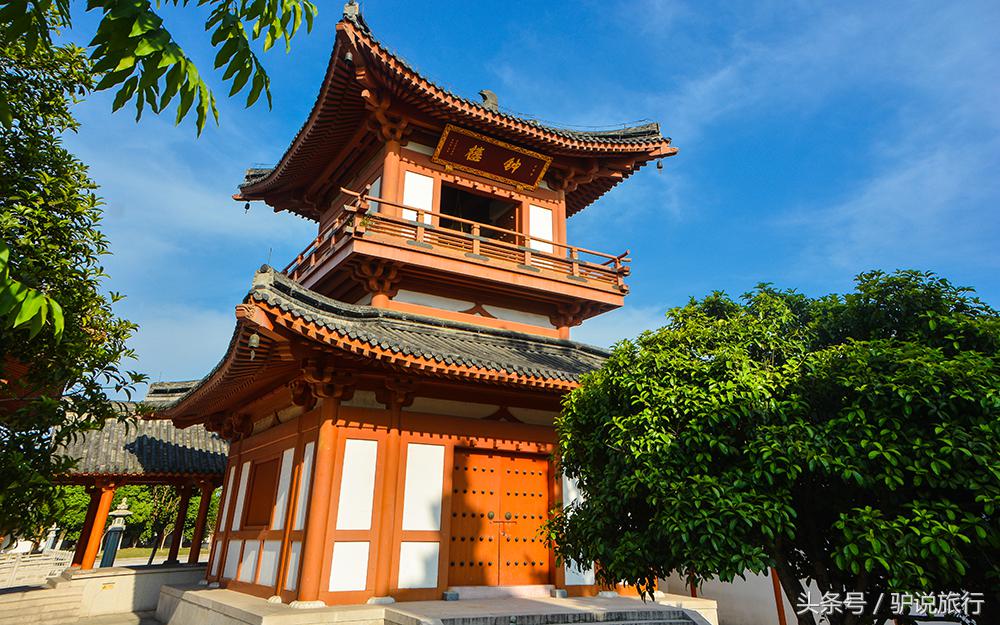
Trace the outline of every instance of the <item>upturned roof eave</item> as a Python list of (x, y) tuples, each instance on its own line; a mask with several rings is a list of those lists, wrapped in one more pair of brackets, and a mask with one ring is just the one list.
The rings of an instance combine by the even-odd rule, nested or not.
[[(642, 156), (642, 162), (675, 155), (678, 150), (671, 145), (671, 141), (660, 134), (658, 125), (654, 123), (655, 133), (646, 138), (632, 138), (627, 141), (619, 141), (573, 138), (574, 131), (549, 127), (505, 113), (488, 109), (436, 85), (386, 49), (367, 29), (346, 18), (337, 23), (335, 43), (319, 94), (307, 119), (275, 167), (260, 179), (243, 185), (233, 197), (237, 201), (265, 200), (287, 187), (294, 188), (298, 183), (294, 174), (289, 174), (304, 145), (311, 140), (314, 129), (331, 116), (328, 94), (345, 52), (364, 56), (382, 70), (392, 72), (419, 95), (442, 107), (441, 118), (473, 123), (478, 129), (521, 140), (531, 141), (535, 146), (562, 156)], [(620, 132), (625, 133), (635, 129), (625, 128)], [(379, 82), (385, 82), (385, 75)]]

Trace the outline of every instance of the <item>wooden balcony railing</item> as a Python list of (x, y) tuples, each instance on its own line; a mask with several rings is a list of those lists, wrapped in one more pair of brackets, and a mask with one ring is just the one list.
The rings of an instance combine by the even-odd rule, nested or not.
[[(585, 283), (623, 293), (628, 292), (623, 280), (629, 273), (629, 250), (617, 256), (543, 239), (523, 233), (449, 215), (405, 205), (368, 195), (366, 190), (362, 192), (340, 189), (353, 199), (324, 231), (282, 271), (296, 281), (309, 274), (347, 241), (353, 238), (408, 241), (413, 245), (445, 250), (470, 259), (509, 265), (518, 269), (538, 272), (563, 279)], [(413, 215), (417, 219), (408, 219), (370, 210), (374, 207), (392, 206)]]

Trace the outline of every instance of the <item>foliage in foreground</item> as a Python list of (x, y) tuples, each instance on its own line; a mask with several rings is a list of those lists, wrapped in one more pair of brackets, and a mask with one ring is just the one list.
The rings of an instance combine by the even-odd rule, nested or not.
[[(73, 460), (60, 453), (61, 446), (83, 431), (101, 427), (106, 419), (123, 417), (118, 404), (107, 399), (106, 389), (129, 394), (144, 376), (120, 369), (120, 363), (133, 355), (125, 344), (136, 326), (115, 316), (111, 306), (118, 296), (104, 294), (101, 256), (108, 253), (108, 242), (98, 229), (102, 210), (85, 166), (63, 147), (60, 134), (77, 128), (69, 107), (91, 87), (90, 65), (82, 49), (71, 46), (29, 52), (17, 42), (0, 48), (0, 92), (4, 92), (13, 123), (0, 127), (0, 231), (7, 255), (4, 271), (60, 308), (62, 320), (60, 333), (40, 332), (38, 325), (17, 323), (18, 317), (0, 317), (0, 399), (0, 535), (17, 534), (31, 536), (48, 523), (61, 506), (52, 480), (72, 466)], [(53, 308), (39, 304), (39, 316)]]
[[(100, 13), (101, 17), (89, 45), (96, 91), (117, 88), (114, 104), (115, 111), (129, 102), (134, 102), (138, 119), (146, 108), (157, 114), (176, 102), (176, 119), (178, 124), (194, 107), (199, 134), (211, 113), (218, 120), (215, 97), (196, 66), (177, 42), (156, 10), (165, 5), (188, 8), (205, 7), (208, 12), (203, 26), (216, 50), (215, 69), (224, 67), (223, 80), (231, 81), (230, 97), (249, 88), (246, 103), (251, 107), (263, 93), (271, 105), (270, 79), (253, 48), (253, 42), (263, 37), (262, 49), (267, 52), (278, 41), (284, 41), (287, 50), (303, 22), (310, 31), (318, 9), (308, 0), (260, 0), (235, 2), (231, 0), (157, 0), (155, 9), (150, 0), (87, 0), (86, 10)], [(28, 53), (46, 55), (54, 49), (53, 34), (72, 28), (71, 4), (69, 0), (5, 0), (0, 6), (0, 44), (23, 46)], [(9, 126), (13, 118), (10, 104), (0, 91), (0, 123)]]
[[(889, 591), (985, 591), (988, 623), (1000, 620), (1000, 316), (965, 290), (931, 274), (908, 271), (888, 275), (878, 272), (859, 275), (854, 293), (815, 299), (762, 285), (737, 303), (719, 292), (669, 312), (667, 326), (617, 345), (607, 363), (567, 397), (558, 425), (563, 472), (578, 481), (585, 499), (556, 517), (549, 528), (561, 557), (578, 562), (596, 562), (601, 583), (624, 581), (644, 589), (674, 572), (697, 583), (714, 576), (728, 582), (748, 571), (759, 573), (775, 566), (787, 595), (794, 603), (805, 589), (799, 580), (813, 580), (824, 593), (867, 592), (868, 614), (835, 614), (833, 623), (873, 623), (874, 596)], [(815, 623), (808, 612), (798, 618), (803, 625)]]
[[(55, 45), (53, 39), (65, 31), (74, 34), (70, 0), (1, 0), (0, 5), (0, 46), (5, 52), (3, 71), (7, 82), (16, 78), (18, 67), (11, 55), (34, 59), (35, 69), (73, 73), (73, 86), (83, 91), (116, 89), (112, 110), (117, 111), (130, 102), (135, 106), (137, 121), (145, 110), (158, 114), (176, 104), (176, 124), (194, 110), (198, 134), (203, 130), (210, 113), (218, 124), (217, 100), (196, 65), (176, 41), (157, 11), (165, 4), (191, 12), (197, 7), (207, 11), (204, 28), (217, 52), (213, 69), (223, 69), (222, 80), (231, 82), (229, 97), (247, 91), (246, 106), (251, 106), (263, 95), (271, 106), (270, 80), (253, 47), (257, 41), (265, 52), (282, 40), (287, 51), (303, 23), (309, 32), (318, 9), (309, 0), (262, 0), (235, 2), (228, 0), (175, 0), (157, 1), (155, 9), (149, 0), (87, 0), (86, 10), (102, 14), (89, 45), (89, 63), (80, 50), (72, 66), (38, 68), (42, 59), (53, 59), (58, 66), (70, 48)], [(33, 287), (30, 278), (16, 273), (5, 236), (0, 241), (0, 324), (30, 329), (32, 340), (48, 322), (58, 340), (64, 325), (62, 303), (44, 290)], [(24, 100), (4, 88), (0, 90), (0, 126), (5, 132), (46, 142), (46, 128), (39, 137), (28, 136), (40, 128), (23, 124)], [(57, 114), (47, 119), (53, 129), (66, 130), (64, 104), (59, 102)], [(46, 118), (44, 105), (54, 103), (49, 98), (33, 113)], [(41, 179), (40, 184), (60, 183)]]

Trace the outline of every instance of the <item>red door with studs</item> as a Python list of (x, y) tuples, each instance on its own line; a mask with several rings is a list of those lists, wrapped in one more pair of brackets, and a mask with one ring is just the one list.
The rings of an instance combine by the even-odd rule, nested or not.
[(476, 450), (455, 450), (449, 561), (449, 584), (453, 586), (481, 585), (496, 586), (543, 584), (550, 583), (550, 552), (539, 531), (547, 516), (549, 503), (549, 462), (545, 457)]

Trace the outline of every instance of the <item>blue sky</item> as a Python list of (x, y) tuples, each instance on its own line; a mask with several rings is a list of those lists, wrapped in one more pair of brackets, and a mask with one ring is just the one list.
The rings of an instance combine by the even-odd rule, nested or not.
[[(660, 173), (650, 166), (569, 221), (570, 243), (610, 252), (632, 249), (633, 271), (626, 306), (575, 329), (573, 338), (605, 346), (659, 324), (666, 309), (718, 288), (737, 295), (763, 280), (816, 295), (850, 289), (853, 276), (868, 269), (918, 268), (936, 271), (958, 283), (974, 286), (986, 301), (1000, 307), (1000, 36), (1000, 5), (995, 2), (817, 3), (795, 2), (522, 2), (430, 3), (372, 0), (361, 7), (376, 36), (427, 76), (469, 98), (485, 87), (497, 92), (502, 107), (557, 124), (591, 126), (655, 119), (681, 150)], [(222, 122), (196, 139), (192, 122), (173, 127), (172, 116), (144, 118), (138, 125), (128, 111), (110, 114), (111, 94), (94, 95), (77, 109), (84, 128), (66, 141), (90, 166), (107, 202), (105, 224), (115, 254), (107, 259), (110, 288), (128, 295), (119, 312), (143, 326), (133, 342), (141, 358), (135, 366), (157, 380), (200, 378), (221, 358), (234, 326), (233, 308), (245, 295), (253, 270), (264, 261), (282, 267), (316, 235), (313, 223), (256, 203), (248, 214), (230, 197), (248, 165), (276, 163), (311, 108), (329, 57), (341, 3), (322, 2), (314, 33), (298, 38), (288, 56), (277, 47), (263, 57), (271, 75), (275, 106), (244, 109), (213, 76)], [(164, 14), (175, 35), (207, 73), (214, 55), (202, 35), (198, 10), (171, 10)]]

